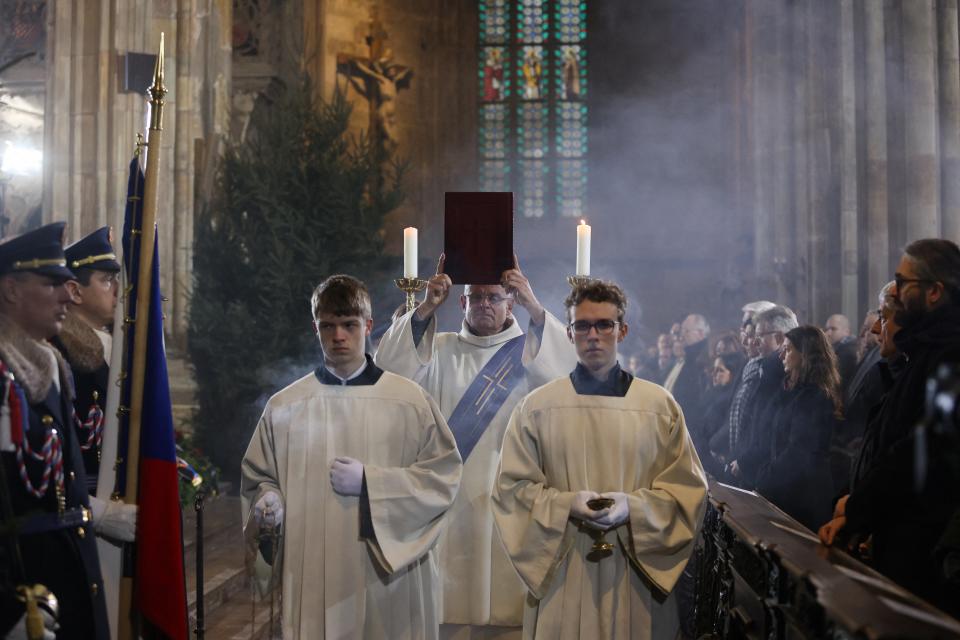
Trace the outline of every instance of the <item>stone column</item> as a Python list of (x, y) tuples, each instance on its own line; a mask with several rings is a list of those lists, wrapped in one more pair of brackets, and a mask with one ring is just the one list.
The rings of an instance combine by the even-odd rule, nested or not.
[(811, 40), (815, 38), (811, 33), (813, 7), (809, 4), (797, 11), (792, 27), (794, 35), (791, 50), (793, 63), (791, 69), (794, 81), (790, 83), (791, 112), (790, 135), (792, 158), (793, 198), (792, 204), (794, 257), (787, 266), (794, 281), (793, 307), (795, 312), (804, 316), (808, 316), (812, 299), (808, 271), (811, 262), (810, 249), (810, 220), (812, 213), (810, 194), (811, 168), (810, 164), (811, 112)]
[(857, 137), (855, 50), (855, 37), (853, 0), (839, 0), (840, 92), (841, 129), (840, 186), (840, 239), (841, 311), (855, 322), (860, 316), (858, 279), (859, 253)]
[(202, 47), (198, 53), (195, 43), (201, 29), (197, 0), (179, 0), (177, 11), (177, 35), (176, 46), (178, 54), (175, 77), (176, 91), (176, 124), (173, 143), (173, 181), (170, 187), (173, 195), (172, 264), (172, 275), (167, 288), (170, 301), (168, 317), (172, 317), (171, 333), (175, 342), (180, 344), (185, 336), (192, 256), (194, 187), (194, 140), (197, 135), (198, 106), (196, 100), (200, 87), (194, 67), (201, 67), (196, 57), (204, 52)]
[(946, 238), (960, 243), (960, 52), (960, 35), (958, 31), (958, 0), (939, 0), (937, 7), (938, 35), (938, 62), (940, 126), (941, 199), (942, 234)]
[(887, 109), (884, 12), (882, 4), (867, 1), (864, 5), (864, 15), (865, 112), (866, 200), (867, 289), (867, 299), (872, 304), (872, 298), (890, 278), (890, 266), (888, 216)]
[(940, 235), (940, 178), (938, 128), (937, 69), (937, 32), (935, 22), (936, 14), (933, 0), (907, 0), (901, 6), (903, 21), (903, 47), (905, 115), (904, 119), (906, 168), (905, 178), (907, 233), (907, 241)]

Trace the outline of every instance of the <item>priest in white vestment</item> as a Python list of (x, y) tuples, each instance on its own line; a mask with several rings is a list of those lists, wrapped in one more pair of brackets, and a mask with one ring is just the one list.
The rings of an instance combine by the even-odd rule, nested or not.
[[(438, 402), (454, 433), (464, 460), (463, 480), (439, 546), (443, 584), (442, 638), (518, 637), (522, 618), (524, 590), (495, 535), (489, 500), (499, 459), (501, 443), (511, 411), (526, 393), (557, 377), (567, 374), (576, 362), (575, 351), (567, 340), (564, 325), (541, 306), (519, 267), (504, 272), (502, 285), (468, 285), (459, 301), (465, 317), (459, 333), (437, 333), (434, 312), (448, 297), (452, 283), (443, 270), (443, 257), (435, 276), (430, 278), (424, 301), (413, 311), (399, 318), (383, 336), (375, 360), (380, 367), (418, 381)], [(515, 303), (524, 307), (530, 315), (530, 326), (525, 335), (511, 312)]]
[(571, 338), (581, 359), (574, 372), (527, 395), (514, 411), (503, 443), (502, 460), (492, 498), (497, 530), (515, 568), (528, 590), (523, 626), (524, 637), (550, 640), (586, 638), (621, 639), (675, 639), (679, 624), (672, 590), (690, 557), (705, 509), (706, 479), (677, 403), (662, 387), (633, 377), (616, 363), (617, 344), (628, 334), (623, 319), (627, 301), (619, 286), (596, 281), (575, 289), (567, 300)]
[[(363, 283), (348, 276), (333, 276), (317, 287), (311, 303), (325, 362), (313, 372), (274, 395), (267, 404), (243, 460), (241, 487), (245, 534), (260, 569), (272, 562), (274, 579), (280, 579), (282, 598), (283, 638), (433, 639), (439, 636), (439, 581), (434, 547), (459, 486), (462, 464), (454, 439), (436, 403), (422, 388), (402, 377), (381, 371), (364, 352), (365, 339), (372, 327), (369, 296)], [(279, 530), (279, 549), (274, 560), (272, 546), (264, 544), (264, 532)]]

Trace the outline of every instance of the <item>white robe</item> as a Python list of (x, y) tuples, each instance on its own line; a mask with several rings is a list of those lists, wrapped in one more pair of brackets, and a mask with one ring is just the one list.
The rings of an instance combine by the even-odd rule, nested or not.
[[(492, 420), (465, 462), (462, 483), (439, 546), (440, 564), (443, 577), (443, 622), (452, 624), (518, 626), (522, 623), (523, 588), (493, 531), (494, 527), (490, 504), (490, 496), (498, 464), (504, 431), (513, 408), (528, 392), (558, 377), (567, 375), (576, 366), (576, 353), (566, 336), (565, 325), (547, 312), (541, 339), (531, 330), (526, 335), (522, 362), (526, 370), (525, 378), (519, 382)], [(380, 367), (418, 381), (437, 401), (444, 416), (449, 418), (465, 392), (487, 362), (505, 342), (523, 333), (515, 321), (505, 330), (488, 338), (474, 335), (464, 325), (459, 333), (437, 333), (434, 317), (418, 347), (414, 346), (411, 322), (414, 310), (396, 321), (382, 338), (375, 360)]]
[[(268, 489), (279, 492), (285, 508), (281, 549), (275, 566), (282, 566), (282, 622), (284, 638), (399, 638), (406, 639), (437, 638), (439, 621), (438, 570), (433, 548), (458, 488), (462, 467), (454, 440), (436, 404), (422, 389), (410, 381), (385, 371), (375, 385), (342, 386), (321, 384), (312, 373), (274, 395), (267, 404), (242, 462), (241, 494), (245, 533), (254, 550), (257, 526), (251, 517), (254, 504)], [(375, 541), (360, 537), (360, 499), (333, 492), (328, 468), (336, 456), (351, 456), (363, 463)]]
[[(492, 499), (498, 532), (514, 565), (529, 591), (524, 620), (524, 638), (555, 640), (584, 638), (629, 639), (674, 639), (679, 625), (674, 599), (669, 595), (690, 557), (705, 509), (706, 478), (676, 402), (661, 386), (634, 378), (625, 398), (578, 394), (569, 378), (555, 381), (528, 395), (513, 413), (504, 441), (501, 466)], [(587, 559), (597, 533), (569, 517), (574, 494), (580, 490), (627, 493), (630, 513), (628, 521), (605, 534), (606, 541), (614, 543), (613, 555), (596, 561)]]

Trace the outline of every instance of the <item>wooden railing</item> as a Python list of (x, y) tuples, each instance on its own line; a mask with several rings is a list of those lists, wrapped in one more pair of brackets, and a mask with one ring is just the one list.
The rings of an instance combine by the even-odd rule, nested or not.
[(815, 639), (950, 638), (960, 637), (960, 622), (932, 607), (842, 551), (820, 545), (815, 535), (759, 495), (711, 481), (708, 509), (700, 547), (692, 562), (697, 563), (696, 620), (697, 638)]

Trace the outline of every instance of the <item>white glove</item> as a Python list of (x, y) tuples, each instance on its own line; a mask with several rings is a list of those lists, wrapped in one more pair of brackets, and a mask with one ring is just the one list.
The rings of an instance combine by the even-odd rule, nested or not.
[[(55, 632), (59, 627), (53, 617), (44, 609), (40, 608), (40, 613), (43, 618), (43, 623), (44, 627), (42, 633), (43, 640), (55, 640), (56, 636)], [(20, 619), (14, 627), (12, 627), (5, 637), (9, 640), (19, 640), (28, 639), (27, 628), (27, 617), (26, 612)]]
[(580, 520), (587, 526), (594, 526), (593, 519), (597, 512), (591, 509), (587, 504), (587, 501), (600, 497), (598, 493), (591, 491), (579, 491), (574, 494), (574, 498), (571, 504), (570, 517)]
[(254, 518), (256, 522), (260, 527), (273, 528), (279, 527), (283, 522), (284, 510), (282, 501), (280, 496), (276, 491), (269, 490), (257, 500), (254, 506)]
[(359, 496), (361, 493), (364, 470), (364, 465), (357, 460), (347, 457), (336, 457), (331, 466), (330, 473), (331, 483), (334, 490), (341, 495), (350, 496)]
[(601, 494), (601, 497), (614, 499), (614, 503), (611, 507), (597, 512), (594, 522), (597, 527), (606, 530), (614, 528), (628, 521), (630, 516), (629, 509), (629, 505), (626, 494), (621, 492), (609, 492)]
[(92, 495), (89, 499), (94, 528), (97, 533), (104, 537), (123, 542), (131, 542), (135, 541), (138, 506), (115, 501), (104, 501)]

